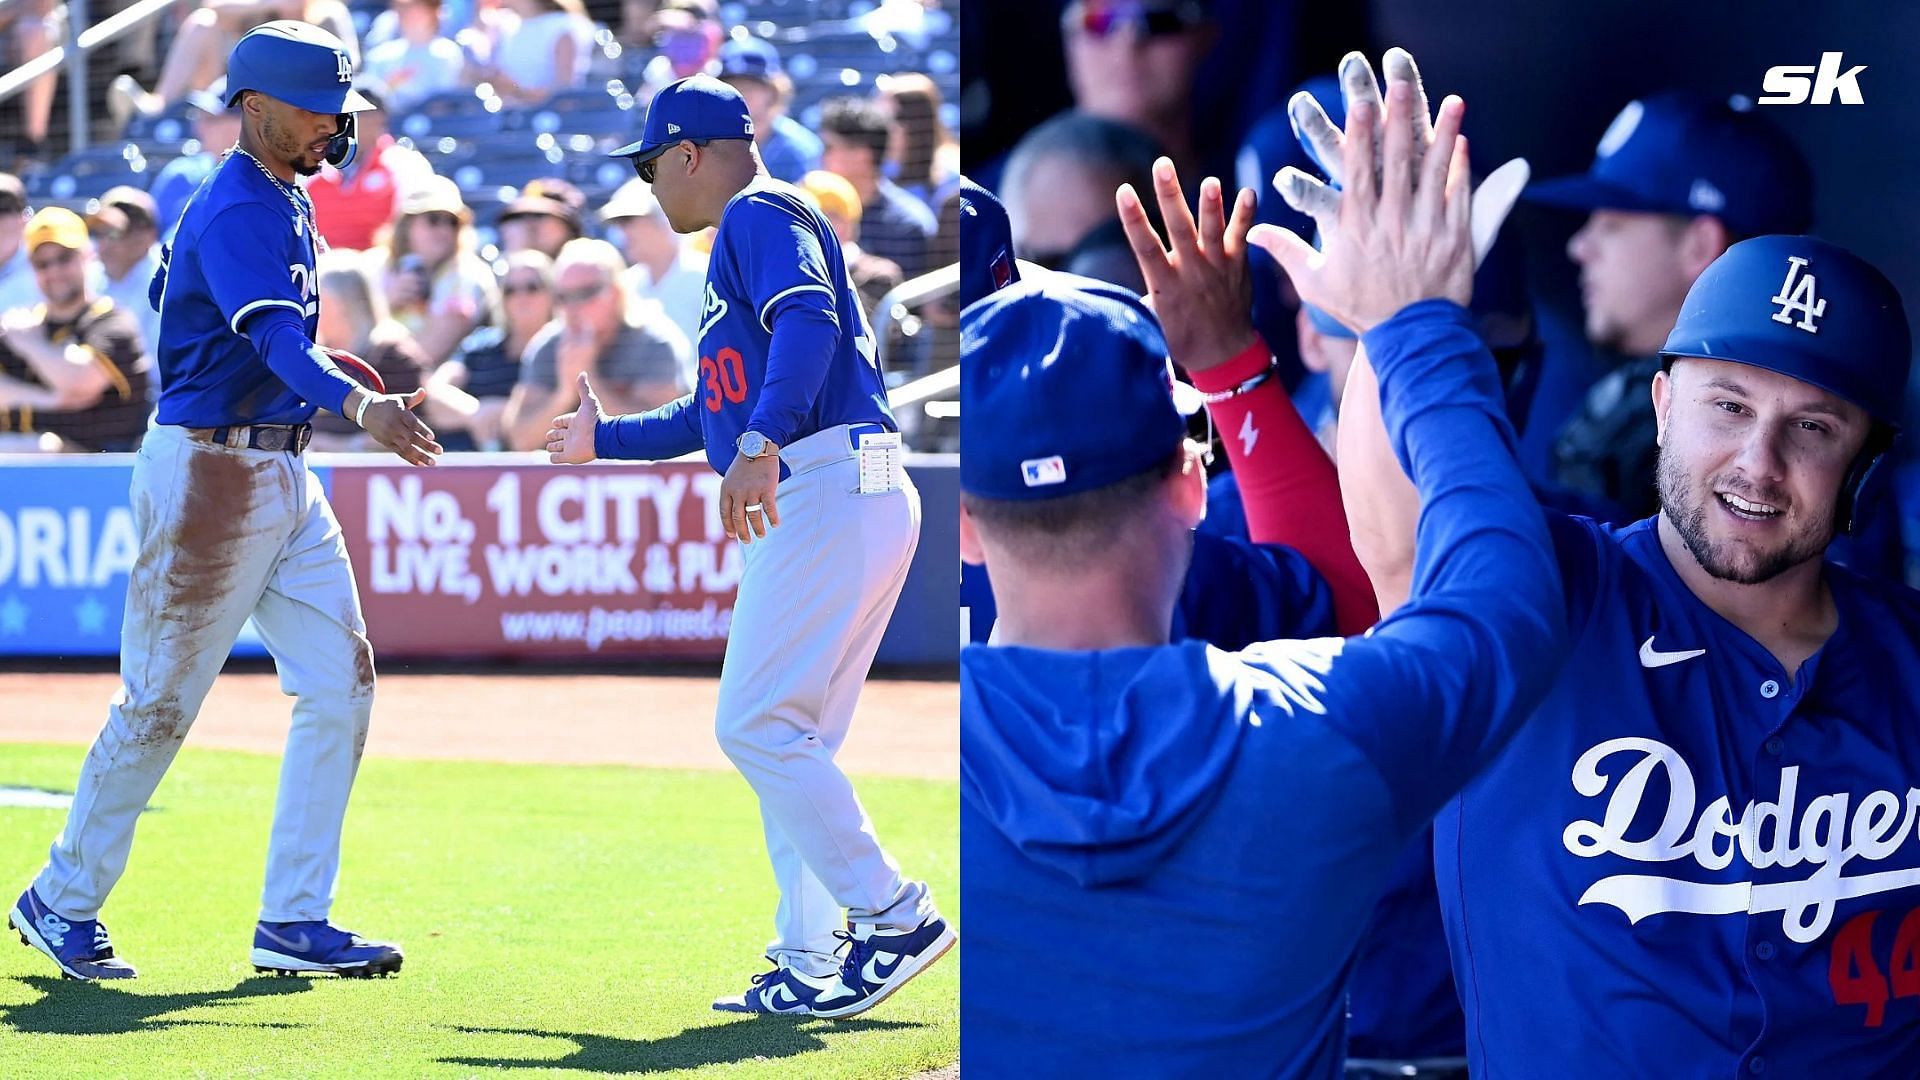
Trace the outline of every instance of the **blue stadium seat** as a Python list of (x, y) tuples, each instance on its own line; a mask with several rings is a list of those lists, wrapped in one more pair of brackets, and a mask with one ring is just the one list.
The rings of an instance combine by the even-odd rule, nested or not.
[(150, 158), (136, 144), (118, 142), (94, 147), (69, 155), (49, 169), (41, 170), (25, 180), (30, 199), (81, 200), (98, 195), (115, 185), (128, 184), (144, 189), (167, 158)]

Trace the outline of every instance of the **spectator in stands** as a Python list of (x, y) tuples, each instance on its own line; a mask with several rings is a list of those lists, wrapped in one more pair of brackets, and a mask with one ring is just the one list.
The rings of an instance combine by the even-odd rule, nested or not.
[(429, 360), (429, 370), (449, 358), (461, 341), (489, 314), (498, 300), (494, 272), (478, 255), (478, 240), (471, 227), (471, 215), (456, 184), (449, 178), (432, 176), (418, 189), (408, 194), (384, 246), (373, 250), (374, 266), (395, 320), (412, 334)]
[(442, 12), (442, 33), (452, 36), (461, 49), (467, 65), (468, 83), (477, 81), (480, 73), (491, 68), (501, 43), (509, 38), (518, 27), (519, 17), (500, 0), (469, 0), (464, 12), (450, 3)]
[(150, 362), (133, 319), (108, 297), (92, 295), (87, 265), (93, 254), (84, 219), (70, 210), (51, 206), (36, 213), (26, 226), (24, 240), (44, 307), (16, 308), (0, 316), (0, 432), (52, 432), (66, 449), (128, 451), (136, 448), (151, 411)]
[(697, 74), (718, 74), (717, 55), (727, 33), (720, 19), (716, 0), (661, 0), (646, 23), (647, 33), (657, 53), (644, 67), (639, 97), (643, 103), (650, 102), (654, 94), (672, 82)]
[(369, 251), (378, 243), (382, 231), (395, 221), (406, 198), (434, 180), (432, 166), (421, 153), (397, 141), (388, 129), (387, 89), (372, 80), (355, 80), (355, 88), (377, 108), (357, 114), (358, 153), (345, 170), (327, 164), (306, 185), (314, 206), (316, 224), (330, 248)]
[[(16, 4), (0, 5), (0, 33), (11, 47), (0, 49), (0, 67), (9, 70), (38, 57), (66, 38), (66, 6), (56, 0), (23, 0)], [(52, 111), (60, 76), (55, 70), (30, 82), (20, 94), (22, 114), (22, 136), (15, 149), (13, 167), (44, 158)]]
[(144, 350), (149, 357), (157, 357), (159, 315), (149, 300), (149, 286), (160, 265), (156, 208), (153, 197), (139, 189), (124, 185), (111, 188), (100, 197), (98, 209), (89, 218), (90, 231), (105, 277), (103, 293), (138, 323)]
[[(631, 297), (659, 302), (666, 315), (692, 344), (698, 345), (704, 305), (705, 282), (710, 255), (695, 249), (673, 230), (645, 181), (635, 178), (617, 190), (600, 213), (602, 221), (619, 229), (624, 253), (629, 265), (620, 282)], [(690, 349), (688, 369), (682, 373), (688, 386), (695, 382)]]
[[(452, 359), (436, 369), (430, 379), (431, 394), (426, 404), (426, 417), (445, 450), (496, 450), (505, 446), (501, 422), (507, 402), (520, 377), (522, 359), (535, 335), (554, 318), (553, 261), (539, 250), (524, 250), (505, 257), (500, 278), (500, 315), (468, 336)], [(451, 391), (464, 393), (465, 401), (455, 396)]]
[(896, 263), (909, 278), (927, 270), (927, 245), (937, 226), (931, 209), (886, 178), (883, 169), (889, 138), (889, 119), (880, 105), (867, 99), (844, 97), (825, 103), (819, 128), (824, 144), (823, 167), (848, 179), (861, 198), (862, 212), (859, 232), (864, 249)]
[(40, 302), (40, 292), (34, 278), (23, 236), (27, 223), (27, 200), (24, 186), (17, 176), (0, 172), (0, 313)]
[[(364, 359), (379, 375), (388, 393), (409, 395), (421, 387), (432, 363), (407, 328), (393, 318), (363, 258), (356, 252), (330, 251), (321, 256), (316, 270), (320, 300), (317, 345), (344, 350)], [(359, 425), (325, 409), (314, 416), (312, 449), (335, 451), (376, 451), (383, 449)]]
[(1131, 184), (1138, 193), (1152, 191), (1152, 167), (1163, 150), (1149, 135), (1118, 122), (1071, 111), (1054, 116), (1025, 135), (1011, 153), (1001, 185), (1018, 256), (1046, 267), (1092, 277), (1142, 292), (1145, 286), (1116, 213), (1114, 193), (1121, 184)]
[(158, 116), (185, 98), (190, 92), (206, 88), (224, 75), (229, 54), (240, 36), (259, 24), (280, 19), (293, 19), (316, 25), (342, 39), (357, 70), (360, 63), (357, 34), (349, 10), (340, 0), (204, 0), (187, 18), (175, 36), (154, 89), (149, 93), (130, 75), (121, 75), (108, 86), (107, 104), (117, 126), (124, 127), (134, 115)]
[(227, 151), (237, 143), (241, 127), (241, 113), (227, 108), (225, 97), (225, 80), (223, 76), (204, 90), (190, 92), (186, 97), (192, 115), (197, 149), (168, 163), (153, 180), (150, 189), (155, 201), (157, 220), (162, 236), (170, 238), (190, 197)]
[(490, 67), (481, 72), (481, 80), (491, 83), (496, 93), (510, 105), (539, 105), (556, 92), (585, 84), (594, 33), (580, 0), (504, 0), (504, 5), (519, 15), (518, 27), (497, 44)]
[(744, 98), (754, 122), (755, 140), (769, 174), (788, 183), (796, 183), (809, 171), (819, 168), (823, 147), (820, 138), (786, 114), (794, 92), (791, 79), (782, 68), (778, 52), (771, 43), (756, 37), (735, 37), (722, 46), (718, 55), (721, 80), (733, 86)]
[(406, 113), (434, 95), (464, 88), (465, 55), (458, 44), (442, 33), (439, 0), (393, 0), (392, 9), (397, 15), (399, 36), (368, 49), (364, 72), (371, 78), (379, 80), (388, 90), (387, 100), (380, 106)]
[(959, 147), (941, 117), (942, 97), (936, 83), (924, 73), (881, 75), (876, 81), (877, 96), (889, 108), (892, 119), (887, 157), (892, 179), (906, 192), (931, 208), (937, 208), (957, 191), (960, 164)]
[(522, 189), (518, 198), (503, 209), (497, 220), (500, 249), (504, 255), (528, 249), (540, 250), (550, 258), (556, 258), (565, 244), (584, 235), (585, 196), (577, 187), (564, 179), (542, 178), (530, 182)]
[(568, 242), (555, 263), (555, 299), (562, 313), (528, 345), (518, 382), (501, 418), (513, 450), (541, 450), (552, 417), (578, 408), (578, 374), (587, 373), (609, 415), (640, 412), (661, 406), (685, 394), (689, 387), (682, 377), (691, 348), (685, 336), (667, 319), (658, 305), (629, 298), (619, 287), (619, 274), (626, 268), (617, 250), (604, 240), (582, 239)]
[(804, 177), (800, 186), (812, 195), (840, 239), (849, 275), (870, 317), (874, 316), (880, 299), (902, 282), (904, 276), (898, 264), (865, 251), (859, 245), (861, 207), (858, 194), (843, 176), (823, 170), (815, 170)]
[(1218, 39), (1218, 28), (1208, 16), (1208, 4), (1191, 0), (1145, 0), (1123, 5), (1097, 0), (1076, 0), (1066, 7), (1062, 22), (1068, 80), (1078, 112), (1135, 127), (1166, 148), (1182, 176), (1196, 170), (1193, 124), (1193, 94), (1198, 67)]

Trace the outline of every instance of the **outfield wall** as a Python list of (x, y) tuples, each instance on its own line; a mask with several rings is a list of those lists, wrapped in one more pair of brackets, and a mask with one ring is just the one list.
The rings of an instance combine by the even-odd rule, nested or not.
[[(722, 655), (741, 566), (739, 546), (722, 535), (716, 506), (720, 479), (704, 462), (551, 466), (523, 454), (450, 455), (430, 470), (400, 465), (389, 455), (315, 455), (313, 461), (343, 528), (376, 652), (385, 659), (717, 659)], [(117, 653), (128, 571), (139, 547), (127, 498), (133, 455), (0, 455), (0, 656), (109, 656)], [(919, 550), (878, 660), (889, 665), (954, 663), (958, 651), (957, 457), (909, 454), (906, 465), (923, 497), (924, 520)], [(250, 626), (235, 653), (263, 653)]]

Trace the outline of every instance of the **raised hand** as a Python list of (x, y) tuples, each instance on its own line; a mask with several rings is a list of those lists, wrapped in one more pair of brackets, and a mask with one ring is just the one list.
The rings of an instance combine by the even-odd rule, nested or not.
[[(1513, 159), (1489, 175), (1474, 193), (1471, 213), (1475, 266), (1484, 259), (1528, 177), (1529, 169), (1524, 159)], [(1311, 95), (1302, 91), (1289, 101), (1289, 116), (1296, 134), (1327, 173), (1332, 184), (1346, 186), (1349, 174), (1345, 152), (1346, 138)], [(1393, 48), (1383, 58), (1388, 87), (1405, 83), (1412, 91), (1411, 119), (1414, 126), (1407, 162), (1419, 180), (1417, 162), (1430, 147), (1436, 135), (1423, 82), (1412, 56), (1403, 49)], [(1315, 218), (1324, 235), (1338, 227), (1337, 212), (1340, 193), (1309, 174), (1289, 166), (1274, 176), (1273, 184), (1290, 206)], [(1383, 103), (1372, 67), (1361, 53), (1353, 52), (1342, 60), (1338, 74), (1350, 115), (1355, 104), (1372, 104), (1377, 116)], [(1371, 175), (1377, 180), (1383, 175), (1385, 163), (1382, 131), (1377, 127), (1371, 141)]]
[(1189, 210), (1173, 162), (1164, 156), (1155, 163), (1153, 172), (1155, 192), (1171, 246), (1163, 248), (1132, 185), (1122, 185), (1115, 194), (1119, 216), (1148, 289), (1148, 299), (1162, 325), (1172, 359), (1190, 372), (1214, 367), (1234, 357), (1254, 340), (1251, 319), (1251, 284), (1246, 257), (1246, 241), (1256, 205), (1252, 190), (1238, 191), (1231, 218), (1226, 215), (1220, 181), (1210, 176), (1201, 183), (1198, 224)]
[(1464, 305), (1470, 300), (1473, 269), (1467, 141), (1459, 134), (1465, 105), (1454, 95), (1443, 101), (1430, 145), (1415, 153), (1416, 80), (1394, 79), (1388, 84), (1384, 117), (1365, 95), (1348, 103), (1347, 127), (1340, 148), (1345, 185), (1323, 227), (1321, 252), (1290, 231), (1264, 226), (1253, 229), (1248, 238), (1274, 254), (1305, 302), (1320, 308), (1362, 333), (1413, 302), (1442, 297)]

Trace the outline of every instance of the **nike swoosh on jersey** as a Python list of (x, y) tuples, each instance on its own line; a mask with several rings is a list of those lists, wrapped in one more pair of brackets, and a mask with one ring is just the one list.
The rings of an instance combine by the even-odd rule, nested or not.
[(1651, 669), (1666, 666), (1704, 655), (1707, 650), (1701, 649), (1662, 652), (1654, 649), (1654, 640), (1657, 635), (1653, 635), (1644, 641), (1639, 651), (1639, 658), (1643, 667)]

